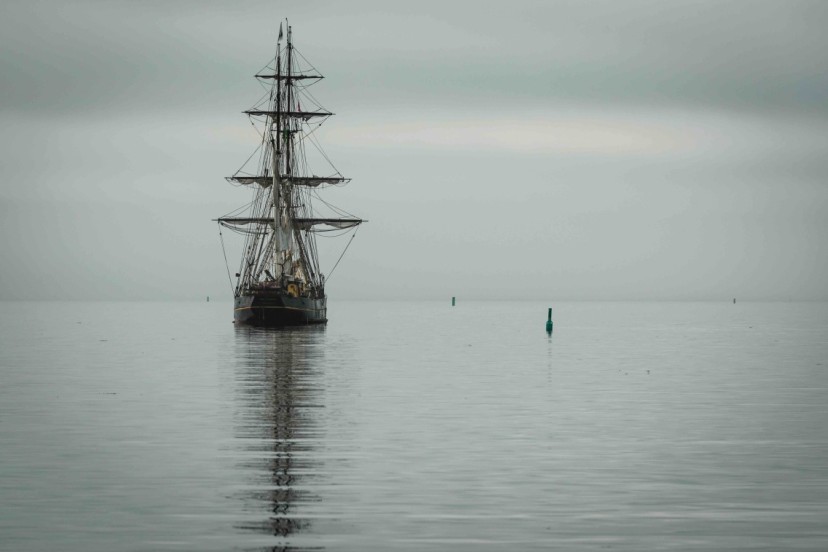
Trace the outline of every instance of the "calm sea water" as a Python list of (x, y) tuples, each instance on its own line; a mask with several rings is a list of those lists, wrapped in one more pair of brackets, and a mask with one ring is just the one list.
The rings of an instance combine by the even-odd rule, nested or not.
[(795, 303), (565, 303), (554, 305), (555, 334), (545, 334), (546, 303), (412, 303), (331, 301), (329, 326), (276, 332), (234, 327), (229, 303), (3, 303), (0, 310), (0, 549), (10, 551), (419, 550), (828, 550), (828, 305)]

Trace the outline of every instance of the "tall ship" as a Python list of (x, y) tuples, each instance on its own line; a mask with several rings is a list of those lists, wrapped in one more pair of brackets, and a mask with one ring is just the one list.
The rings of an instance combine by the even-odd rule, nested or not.
[[(226, 180), (235, 185), (254, 188), (251, 203), (217, 219), (219, 225), (244, 235), (243, 252), (234, 287), (234, 321), (241, 324), (274, 327), (327, 323), (326, 279), (320, 268), (316, 238), (321, 231), (333, 235), (351, 234), (352, 241), (358, 226), (365, 221), (333, 206), (318, 194), (321, 189), (350, 182), (333, 166), (313, 133), (332, 115), (310, 93), (309, 88), (324, 78), (293, 45), (291, 26), (286, 25), (286, 38), (280, 24), (275, 58), (254, 76), (267, 90), (260, 101), (245, 113), (262, 136), (258, 149), (237, 172)], [(330, 169), (318, 176), (311, 167), (314, 162), (312, 153), (328, 163)]]

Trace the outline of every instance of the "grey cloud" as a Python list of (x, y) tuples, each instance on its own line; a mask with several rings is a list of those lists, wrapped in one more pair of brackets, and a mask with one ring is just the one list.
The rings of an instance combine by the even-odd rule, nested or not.
[[(312, 59), (323, 58), (329, 76), (337, 81), (336, 98), (378, 106), (415, 100), (425, 105), (460, 105), (476, 102), (491, 107), (501, 102), (537, 104), (559, 101), (610, 102), (626, 105), (683, 105), (745, 110), (810, 112), (825, 116), (828, 103), (828, 39), (823, 31), (828, 21), (828, 6), (820, 2), (521, 2), (482, 10), (469, 3), (420, 3), (388, 11), (381, 2), (331, 3), (289, 5)], [(248, 84), (240, 79), (266, 61), (277, 23), (263, 25), (254, 14), (273, 12), (269, 3), (257, 2), (230, 6), (222, 3), (22, 2), (14, 4), (2, 28), (5, 54), (0, 61), (0, 72), (15, 77), (2, 79), (3, 108), (57, 114), (80, 109), (100, 114), (124, 109), (203, 108), (238, 98)]]

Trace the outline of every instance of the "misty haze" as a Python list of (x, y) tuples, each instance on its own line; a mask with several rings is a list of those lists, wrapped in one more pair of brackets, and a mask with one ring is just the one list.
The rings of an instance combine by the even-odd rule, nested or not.
[(630, 551), (828, 551), (828, 1), (597, 0), (431, 1), (6, 0), (0, 14), (0, 550), (122, 551), (611, 550)]
[[(327, 77), (313, 93), (336, 114), (316, 133), (338, 168), (354, 181), (332, 194), (334, 203), (369, 218), (330, 284), (330, 294), (345, 298), (439, 298), (458, 293), (481, 299), (683, 299), (824, 300), (828, 295), (826, 154), (828, 150), (828, 68), (825, 6), (821, 3), (674, 3), (668, 8), (657, 2), (523, 3), (486, 9), (460, 2), (385, 9), (382, 3), (290, 5), (291, 19), (302, 31), (296, 45)], [(2, 154), (2, 297), (6, 299), (193, 299), (230, 296), (214, 219), (248, 200), (248, 193), (225, 183), (260, 140), (242, 114), (263, 92), (252, 78), (274, 48), (278, 17), (268, 3), (9, 2), (3, 16), (0, 105)], [(342, 246), (336, 243), (323, 257), (328, 271)]]

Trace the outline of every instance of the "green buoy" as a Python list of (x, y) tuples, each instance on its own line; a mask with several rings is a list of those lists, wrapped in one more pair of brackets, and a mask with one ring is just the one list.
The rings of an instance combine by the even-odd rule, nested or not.
[(548, 308), (548, 319), (546, 323), (546, 331), (551, 334), (553, 331), (552, 312), (552, 308)]
[(453, 295), (452, 300), (452, 306), (455, 306), (455, 298)]

